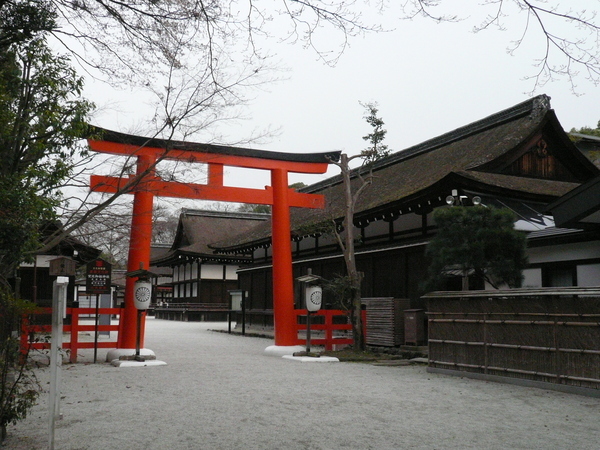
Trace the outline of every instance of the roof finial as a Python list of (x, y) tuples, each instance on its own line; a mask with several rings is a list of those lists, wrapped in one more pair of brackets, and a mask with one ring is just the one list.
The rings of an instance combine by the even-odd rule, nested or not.
[(543, 114), (551, 109), (550, 101), (550, 97), (544, 94), (542, 94), (533, 99), (533, 106), (531, 116), (536, 117)]

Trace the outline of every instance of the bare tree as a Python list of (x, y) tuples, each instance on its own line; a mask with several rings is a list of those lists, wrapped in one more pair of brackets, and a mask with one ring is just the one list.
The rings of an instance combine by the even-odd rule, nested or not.
[[(164, 138), (187, 138), (217, 123), (236, 117), (245, 102), (248, 89), (273, 79), (270, 49), (272, 42), (299, 43), (312, 49), (324, 63), (334, 64), (343, 53), (352, 35), (383, 29), (373, 14), (386, 12), (389, 8), (388, 2), (346, 1), (284, 0), (280, 3), (182, 0), (161, 2), (142, 0), (127, 2), (91, 0), (49, 0), (59, 11), (64, 23), (53, 33), (88, 68), (109, 74), (115, 83), (127, 82), (147, 87), (158, 99), (151, 133)], [(530, 77), (533, 81), (533, 90), (558, 77), (566, 77), (574, 91), (579, 70), (595, 83), (600, 79), (599, 29), (596, 13), (581, 6), (563, 5), (555, 1), (511, 0), (488, 0), (476, 6), (480, 19), (475, 23), (474, 31), (483, 32), (492, 28), (505, 29), (509, 20), (518, 37), (512, 40), (508, 51), (516, 52), (528, 37), (541, 36), (545, 42), (535, 62), (537, 67)], [(405, 0), (402, 9), (404, 19), (424, 18), (438, 22), (470, 20), (456, 12), (456, 7), (432, 0)], [(337, 30), (338, 40), (333, 43), (319, 40), (322, 29)]]
[[(39, 28), (63, 44), (92, 76), (101, 76), (116, 84), (129, 83), (149, 89), (157, 98), (152, 131), (147, 134), (169, 140), (190, 138), (200, 130), (237, 115), (239, 107), (244, 105), (248, 89), (271, 79), (271, 62), (268, 44), (274, 41), (300, 43), (314, 50), (322, 61), (333, 65), (346, 48), (349, 36), (382, 29), (369, 14), (386, 12), (389, 6), (386, 1), (302, 0), (283, 0), (278, 4), (267, 2), (235, 2), (224, 0), (170, 0), (162, 2), (151, 0), (120, 1), (116, 0), (44, 0), (46, 8), (56, 13), (56, 27), (43, 22)], [(512, 51), (518, 50), (526, 37), (535, 32), (546, 39), (538, 61), (538, 70), (533, 76), (535, 88), (555, 77), (566, 76), (575, 88), (574, 79), (580, 69), (595, 83), (600, 79), (599, 36), (596, 14), (583, 8), (538, 0), (488, 0), (478, 6), (478, 11), (485, 11), (486, 17), (476, 25), (475, 32), (495, 27), (502, 29), (508, 17), (523, 17), (521, 34), (511, 47)], [(0, 15), (7, 24), (0, 34), (3, 43), (22, 38), (22, 24), (35, 15), (37, 3), (30, 0), (5, 0), (0, 3)], [(422, 17), (439, 22), (465, 20), (452, 11), (452, 7), (433, 0), (406, 0), (403, 4), (403, 19)], [(121, 195), (132, 191), (145, 174), (131, 178), (122, 192), (104, 197), (96, 203), (80, 203), (87, 210), (74, 213), (63, 233), (69, 233), (110, 205)], [(318, 40), (322, 29), (337, 30), (338, 41)], [(127, 159), (119, 171), (124, 174), (132, 162)], [(45, 247), (55, 244), (61, 236), (52, 236)]]
[[(547, 82), (562, 78), (567, 80), (573, 92), (577, 93), (576, 81), (581, 72), (585, 77), (596, 85), (600, 82), (600, 24), (596, 11), (583, 1), (565, 2), (542, 0), (488, 0), (477, 4), (477, 11), (485, 13), (485, 17), (472, 28), (475, 33), (493, 29), (505, 31), (509, 29), (509, 18), (513, 27), (517, 27), (517, 35), (508, 46), (507, 51), (512, 54), (518, 51), (528, 39), (541, 38), (543, 42), (533, 63), (534, 67), (533, 73), (524, 76), (533, 82), (532, 92), (544, 86)], [(438, 0), (409, 0), (404, 2), (404, 11), (407, 18), (423, 17), (438, 22), (467, 20), (453, 11), (454, 7), (448, 7)]]
[[(335, 235), (344, 257), (346, 275), (341, 277), (348, 286), (345, 291), (351, 295), (350, 304), (351, 304), (354, 346), (355, 351), (364, 350), (365, 345), (363, 332), (361, 287), (363, 275), (358, 269), (355, 256), (355, 237), (354, 219), (357, 203), (363, 193), (373, 182), (372, 162), (390, 153), (388, 147), (382, 143), (387, 132), (383, 127), (384, 123), (382, 119), (377, 116), (378, 110), (377, 103), (360, 104), (366, 109), (365, 119), (372, 128), (372, 132), (362, 137), (371, 144), (359, 154), (352, 156), (342, 153), (338, 161), (330, 161), (340, 169), (344, 194), (344, 213), (341, 233), (336, 225), (332, 227)], [(351, 166), (352, 160), (360, 159), (362, 163), (361, 167), (353, 170)]]
[[(131, 207), (128, 203), (120, 202), (120, 203), (104, 210), (80, 226), (74, 233), (77, 238), (87, 244), (102, 250), (103, 257), (116, 267), (126, 268), (129, 246), (131, 219)], [(156, 205), (153, 212), (153, 234), (152, 239), (153, 243), (168, 244), (173, 243), (178, 222), (178, 215), (170, 209), (160, 205)]]

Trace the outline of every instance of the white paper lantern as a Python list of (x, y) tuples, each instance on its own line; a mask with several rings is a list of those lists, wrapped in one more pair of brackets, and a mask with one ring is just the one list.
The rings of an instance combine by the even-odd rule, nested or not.
[(312, 286), (308, 286), (305, 291), (306, 295), (306, 307), (309, 312), (315, 312), (320, 310), (322, 303), (322, 287), (314, 285)]
[(135, 307), (139, 310), (144, 310), (148, 309), (152, 295), (152, 286), (151, 282), (144, 280), (139, 280), (135, 282), (134, 291), (134, 301)]

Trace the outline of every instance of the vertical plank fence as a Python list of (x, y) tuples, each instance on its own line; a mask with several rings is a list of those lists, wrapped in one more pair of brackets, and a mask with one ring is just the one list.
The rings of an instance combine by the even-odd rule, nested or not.
[(429, 371), (450, 371), (479, 374), (480, 378), (505, 377), (577, 388), (600, 390), (600, 288), (548, 288), (544, 289), (521, 289), (497, 291), (439, 292), (427, 293), (429, 333)]

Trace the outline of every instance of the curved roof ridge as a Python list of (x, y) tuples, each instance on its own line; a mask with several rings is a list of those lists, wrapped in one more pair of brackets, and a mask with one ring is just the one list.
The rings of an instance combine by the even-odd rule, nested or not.
[(543, 94), (491, 115), (426, 141), (394, 154), (391, 158), (382, 159), (380, 165), (376, 164), (376, 168), (383, 167), (419, 154), (433, 150), (440, 147), (465, 138), (501, 124), (528, 115), (538, 115), (545, 112), (550, 109), (550, 97)]
[(150, 147), (154, 148), (180, 150), (194, 152), (212, 153), (233, 156), (239, 156), (293, 162), (323, 163), (332, 160), (337, 161), (341, 152), (337, 151), (314, 153), (289, 153), (213, 144), (199, 143), (140, 136), (123, 133), (89, 125), (86, 138), (92, 138), (105, 141), (142, 147)]
[[(502, 124), (528, 115), (535, 117), (543, 114), (551, 109), (550, 104), (550, 97), (544, 94), (541, 94), (504, 110), (497, 112), (486, 117), (408, 148), (397, 152), (376, 161), (373, 165), (373, 169), (377, 170), (397, 163), (433, 150)], [(341, 182), (341, 176), (337, 175), (328, 179), (319, 182), (300, 190), (302, 192), (311, 192), (318, 191), (324, 188)], [(352, 170), (356, 173), (360, 168)]]

